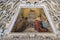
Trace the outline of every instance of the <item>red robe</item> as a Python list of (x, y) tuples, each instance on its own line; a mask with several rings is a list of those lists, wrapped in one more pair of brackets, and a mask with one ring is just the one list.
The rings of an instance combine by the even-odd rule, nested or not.
[(34, 24), (35, 25), (35, 29), (39, 32), (47, 32), (48, 30), (42, 26), (42, 22), (37, 20), (36, 20)]

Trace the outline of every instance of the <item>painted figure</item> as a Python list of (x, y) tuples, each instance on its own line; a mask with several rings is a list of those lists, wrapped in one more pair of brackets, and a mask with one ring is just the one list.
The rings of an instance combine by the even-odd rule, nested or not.
[(34, 23), (35, 29), (39, 32), (47, 32), (49, 30), (45, 28), (42, 26), (42, 22), (39, 16), (38, 19), (37, 17)]

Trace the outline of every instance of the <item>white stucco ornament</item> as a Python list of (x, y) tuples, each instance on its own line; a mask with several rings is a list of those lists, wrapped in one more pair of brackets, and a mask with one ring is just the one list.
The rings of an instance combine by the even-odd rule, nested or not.
[(31, 4), (30, 7), (33, 8), (34, 6), (34, 4)]

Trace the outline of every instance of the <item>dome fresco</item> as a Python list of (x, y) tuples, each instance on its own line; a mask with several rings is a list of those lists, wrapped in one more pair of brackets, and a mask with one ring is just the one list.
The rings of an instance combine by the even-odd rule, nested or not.
[(28, 32), (32, 33), (36, 33), (34, 32), (39, 33), (52, 33), (59, 34), (60, 32), (60, 2), (59, 4), (60, 0), (0, 0), (0, 35), (4, 35), (3, 36), (8, 34), (11, 33), (18, 33), (16, 32), (21, 33), (27, 33), (25, 32), (30, 33)]
[[(12, 28), (12, 32), (53, 32), (51, 26), (50, 25), (47, 18), (45, 15), (43, 8), (33, 8), (32, 10), (31, 8), (21, 8), (20, 12), (14, 24), (13, 28)], [(38, 21), (41, 22), (41, 24), (39, 23), (40, 25), (35, 24), (36, 21)], [(25, 18), (28, 18), (25, 20)], [(44, 31), (46, 29), (47, 31)], [(41, 27), (41, 29), (39, 27)], [(38, 27), (38, 26), (40, 26)], [(37, 22), (38, 23), (38, 22)], [(24, 24), (25, 23), (25, 24)], [(37, 28), (36, 27), (37, 27)], [(37, 28), (38, 28), (38, 29)], [(37, 29), (37, 30), (36, 29)], [(20, 30), (21, 30), (21, 31)], [(39, 30), (39, 31), (38, 31)], [(41, 31), (42, 30), (42, 31)]]

